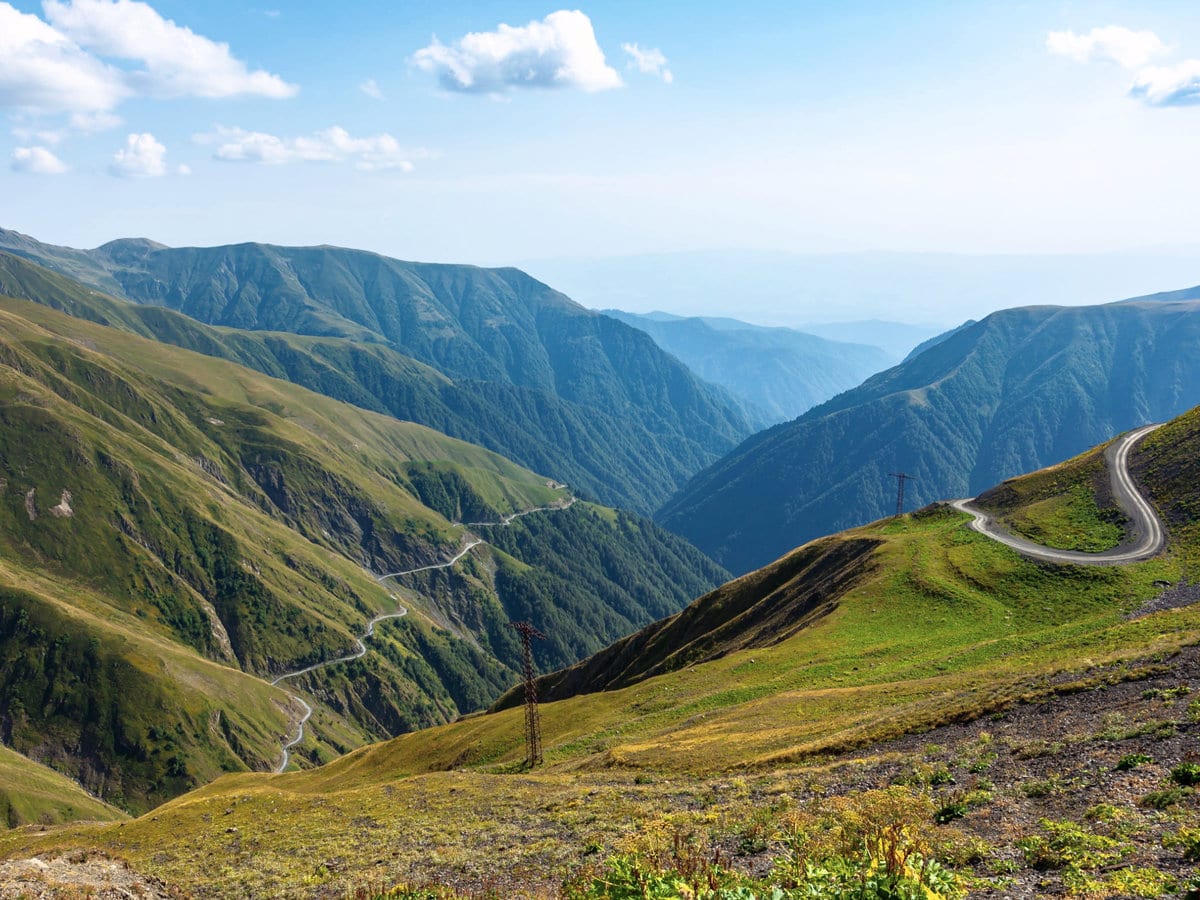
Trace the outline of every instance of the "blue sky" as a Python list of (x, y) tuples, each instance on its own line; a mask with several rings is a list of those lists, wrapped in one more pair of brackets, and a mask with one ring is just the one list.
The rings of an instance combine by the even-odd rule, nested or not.
[(1196, 244), (1200, 192), (1200, 6), (1194, 2), (824, 3), (592, 2), (578, 8), (522, 2), (426, 3), (262, 3), (101, 0), (0, 1), (0, 224), (55, 243), (90, 247), (116, 236), (146, 236), (175, 245), (260, 241), (354, 245), (405, 258), (499, 264), (531, 259), (726, 249), (802, 252), (884, 250), (968, 253), (1091, 252)]

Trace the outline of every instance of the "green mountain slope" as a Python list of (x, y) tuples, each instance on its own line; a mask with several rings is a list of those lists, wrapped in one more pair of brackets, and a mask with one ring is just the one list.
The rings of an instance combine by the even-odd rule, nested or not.
[[(392, 413), (473, 440), (490, 433), (512, 408), (518, 411), (490, 446), (516, 460), (578, 485), (605, 501), (649, 513), (692, 475), (730, 449), (754, 430), (738, 402), (719, 388), (704, 383), (641, 332), (586, 309), (518, 270), (407, 263), (365, 252), (328, 247), (287, 248), (253, 244), (213, 248), (168, 248), (144, 240), (118, 240), (90, 252), (44, 245), (16, 232), (0, 230), (0, 248), (40, 263), (123, 299), (174, 309), (204, 323), (246, 330), (282, 332), (378, 344), (432, 367), (460, 387), (434, 402), (392, 396), (384, 379), (410, 375), (411, 362), (363, 354), (364, 371), (343, 369), (358, 391)], [(546, 448), (556, 448), (562, 467), (545, 468), (552, 457)]]
[(1165, 297), (1080, 308), (1037, 307), (1000, 311), (797, 419), (751, 438), (730, 455), (701, 474), (658, 512), (659, 522), (685, 536), (736, 572), (751, 569), (814, 537), (887, 515), (895, 509), (895, 471), (917, 476), (906, 488), (909, 509), (940, 499), (974, 495), (1000, 480), (1074, 455), (1115, 433), (1146, 422), (1167, 420), (1200, 400), (1200, 301), (1199, 289)]
[[(230, 775), (129, 824), (0, 838), (0, 855), (82, 848), (123, 855), (154, 875), (213, 896), (337, 893), (363, 885), (422, 882), (552, 892), (562, 870), (582, 867), (583, 886), (606, 874), (587, 864), (597, 852), (620, 851), (610, 879), (637, 860), (643, 881), (664, 864), (694, 864), (720, 848), (722, 865), (762, 875), (765, 854), (803, 864), (826, 830), (822, 817), (858, 796), (858, 815), (884, 827), (898, 805), (910, 834), (922, 834), (946, 865), (972, 868), (981, 890), (1012, 894), (1013, 885), (1083, 884), (1081, 872), (1033, 852), (1053, 838), (1064, 852), (1097, 846), (1117, 855), (1070, 863), (1097, 883), (1117, 869), (1186, 878), (1186, 837), (1200, 822), (1196, 795), (1178, 787), (1191, 777), (1200, 614), (1194, 582), (1200, 578), (1199, 408), (1148, 437), (1131, 458), (1140, 483), (1169, 523), (1169, 549), (1157, 559), (1111, 568), (1042, 565), (1030, 561), (968, 528), (968, 517), (944, 505), (818, 540), (695, 601), (687, 610), (616, 644), (569, 672), (543, 676), (541, 716), (545, 766), (524, 770), (524, 710), (505, 709), (367, 747), (316, 770), (282, 776)], [(1012, 496), (1038, 505), (1053, 497), (1051, 472), (1008, 484)], [(1069, 499), (1095, 457), (1093, 453), (1068, 466), (1061, 491)], [(1130, 896), (1129, 884), (1113, 881), (1108, 895)]]
[[(298, 705), (268, 678), (347, 653), (371, 616), (404, 608), (409, 615), (379, 629), (369, 657), (312, 673), (287, 685), (307, 691), (318, 710), (297, 755), (302, 765), (328, 759), (365, 741), (444, 721), (489, 702), (514, 679), (521, 655), (508, 619), (528, 617), (557, 636), (538, 650), (541, 666), (559, 666), (682, 604), (720, 579), (721, 571), (691, 547), (648, 522), (582, 503), (563, 509), (563, 489), (492, 453), (416, 425), (355, 408), (227, 362), (201, 356), (19, 300), (0, 298), (0, 685), (5, 744), (55, 765), (109, 802), (137, 811), (226, 771), (269, 768), (279, 757), (281, 735), (294, 733)], [(453, 567), (379, 581), (379, 575), (442, 563), (465, 545), (461, 520), (493, 522), (512, 512), (547, 506), (552, 509), (514, 522), (507, 551), (480, 544)], [(578, 544), (589, 548), (596, 561), (566, 572)]]
[(736, 397), (765, 412), (770, 423), (792, 419), (816, 405), (863, 382), (869, 376), (891, 366), (895, 359), (878, 347), (832, 341), (789, 328), (757, 326), (732, 320), (723, 320), (718, 328), (711, 320), (636, 314), (609, 309), (601, 312), (648, 333), (665, 350), (674, 355), (704, 379), (725, 388)]
[(114, 821), (128, 818), (121, 811), (91, 796), (76, 783), (53, 769), (38, 764), (0, 745), (0, 820), (8, 829), (31, 824), (47, 825), (80, 820)]

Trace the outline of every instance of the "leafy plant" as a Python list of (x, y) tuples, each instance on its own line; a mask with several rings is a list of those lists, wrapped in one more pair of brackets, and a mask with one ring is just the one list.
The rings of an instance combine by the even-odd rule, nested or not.
[(1115, 771), (1130, 771), (1145, 763), (1152, 762), (1152, 758), (1148, 755), (1144, 753), (1137, 752), (1123, 755), (1118, 761), (1114, 767)]
[(1174, 833), (1164, 837), (1162, 843), (1164, 847), (1169, 849), (1180, 848), (1184, 859), (1191, 862), (1200, 862), (1200, 827), (1185, 827)]
[(1200, 763), (1186, 762), (1171, 768), (1170, 777), (1172, 781), (1179, 785), (1188, 787), (1200, 784)]

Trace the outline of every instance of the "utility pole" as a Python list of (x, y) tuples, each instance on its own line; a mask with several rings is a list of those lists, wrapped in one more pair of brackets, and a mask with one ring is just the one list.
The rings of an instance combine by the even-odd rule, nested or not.
[(900, 472), (898, 473), (889, 473), (891, 477), (897, 478), (898, 482), (898, 489), (896, 511), (896, 517), (903, 516), (905, 485), (906, 481), (911, 480), (916, 480), (915, 476), (908, 475), (907, 473)]
[(530, 623), (522, 621), (508, 623), (521, 635), (523, 650), (523, 667), (527, 758), (527, 765), (531, 769), (542, 762), (540, 727), (534, 665), (531, 644), (533, 639), (545, 639), (546, 636)]

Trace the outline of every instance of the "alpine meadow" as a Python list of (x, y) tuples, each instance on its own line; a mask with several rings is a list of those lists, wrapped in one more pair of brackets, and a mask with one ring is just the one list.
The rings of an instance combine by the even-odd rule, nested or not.
[(1200, 7), (1170, 0), (1138, 4), (849, 3), (627, 4), (598, 0), (579, 10), (498, 3), (193, 4), (155, 0), (0, 0), (0, 485), (0, 900), (982, 900), (1200, 898), (1200, 286), (1194, 141), (1200, 107)]

